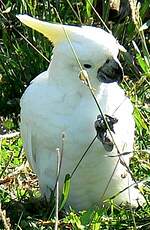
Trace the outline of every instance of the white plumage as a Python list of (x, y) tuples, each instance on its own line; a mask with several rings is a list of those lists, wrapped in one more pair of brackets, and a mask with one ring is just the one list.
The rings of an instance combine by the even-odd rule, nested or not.
[[(126, 152), (132, 153), (122, 156), (128, 167), (130, 158), (132, 155), (134, 136), (134, 122), (132, 114), (133, 109), (129, 99), (125, 96), (123, 91), (116, 82), (108, 83), (100, 82), (97, 76), (98, 70), (103, 67), (106, 61), (113, 59), (120, 65), (117, 57), (120, 46), (114, 37), (110, 34), (99, 28), (87, 27), (79, 27), (56, 25), (40, 21), (26, 15), (19, 15), (18, 18), (26, 25), (44, 34), (50, 40), (54, 43), (53, 57), (48, 70), (42, 73), (33, 80), (23, 95), (21, 101), (21, 133), (24, 140), (24, 146), (28, 160), (38, 177), (41, 190), (43, 196), (49, 197), (51, 189), (53, 189), (56, 182), (57, 156), (56, 148), (61, 147), (61, 135), (65, 132), (64, 152), (60, 178), (60, 193), (61, 193), (65, 175), (71, 173), (84, 152), (96, 134), (94, 123), (99, 113), (97, 106), (93, 99), (87, 86), (83, 84), (79, 78), (80, 66), (76, 59), (67, 37), (68, 36), (82, 66), (88, 72), (92, 85), (95, 89), (95, 95), (102, 109), (103, 113), (114, 117), (119, 120), (114, 126), (115, 133), (111, 132), (121, 153)], [(103, 200), (112, 196), (125, 188), (130, 184), (134, 183), (126, 169), (119, 160), (119, 162), (106, 192), (103, 194), (118, 160), (118, 157), (108, 157), (117, 154), (115, 146), (111, 152), (106, 151), (100, 141), (96, 140), (81, 163), (71, 180), (71, 190), (68, 202), (73, 208), (80, 209), (88, 208), (95, 204), (101, 204)], [(128, 201), (136, 206), (136, 199), (141, 198), (139, 192), (132, 186), (130, 189), (130, 199), (129, 196), (129, 188), (115, 198), (115, 202), (119, 203)]]

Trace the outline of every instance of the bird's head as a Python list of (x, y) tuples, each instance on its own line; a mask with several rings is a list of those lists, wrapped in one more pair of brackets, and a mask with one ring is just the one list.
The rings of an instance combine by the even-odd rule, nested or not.
[(72, 69), (72, 71), (79, 72), (82, 68), (86, 70), (91, 77), (95, 77), (101, 82), (109, 83), (114, 82), (120, 82), (123, 78), (123, 70), (121, 65), (117, 57), (121, 47), (117, 41), (112, 34), (108, 33), (101, 29), (89, 26), (82, 26), (82, 27), (57, 24), (48, 23), (34, 18), (27, 15), (17, 15), (17, 17), (21, 22), (43, 34), (45, 36), (54, 43), (54, 58), (57, 57), (57, 62), (61, 62), (64, 66), (64, 67)]

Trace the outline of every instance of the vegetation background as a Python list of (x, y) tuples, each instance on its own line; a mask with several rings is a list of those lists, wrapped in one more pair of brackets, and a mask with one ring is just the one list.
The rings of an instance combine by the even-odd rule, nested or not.
[[(150, 71), (150, 61), (149, 50), (150, 40), (149, 36), (150, 14), (150, 5), (149, 0), (143, 0), (139, 1), (133, 0), (122, 1), (110, 0), (101, 1), (97, 0), (38, 0), (6, 0), (4, 1), (0, 0), (0, 90), (0, 197), (0, 229), (54, 229), (55, 221), (54, 202), (46, 207), (41, 204), (37, 199), (32, 199), (39, 197), (37, 178), (31, 171), (26, 162), (25, 156), (22, 150), (22, 142), (17, 132), (20, 108), (19, 101), (25, 89), (29, 84), (31, 80), (41, 72), (47, 69), (52, 52), (52, 44), (40, 34), (20, 24), (15, 15), (27, 13), (28, 14), (50, 22), (59, 22), (58, 14), (64, 24), (75, 24), (79, 25), (83, 24), (99, 26), (106, 29), (101, 20), (102, 19), (122, 45), (126, 48), (127, 52), (120, 56), (124, 68), (125, 76), (122, 86), (131, 100), (134, 106), (134, 116), (136, 125), (135, 153), (131, 163), (131, 168), (137, 180), (146, 180), (146, 186), (142, 189), (145, 195), (146, 201), (145, 205), (135, 210), (122, 206), (118, 207), (110, 200), (108, 206), (100, 209), (92, 210), (87, 210), (78, 213), (73, 210), (69, 214), (62, 210), (59, 215), (59, 229), (91, 229), (95, 230), (100, 229), (150, 229), (150, 184), (148, 178), (150, 174), (150, 162), (149, 121), (149, 109), (150, 89), (149, 85)], [(15, 131), (14, 138), (9, 132)]]

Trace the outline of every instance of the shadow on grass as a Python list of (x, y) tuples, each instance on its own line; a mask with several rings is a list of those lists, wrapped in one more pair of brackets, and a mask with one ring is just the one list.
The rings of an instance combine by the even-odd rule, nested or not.
[[(38, 229), (44, 229), (46, 228), (41, 228), (39, 227), (43, 224), (42, 223), (46, 222), (50, 225), (54, 226), (54, 221), (52, 221), (54, 218), (54, 203), (52, 204), (48, 203), (43, 199), (37, 198), (32, 198), (34, 197), (27, 199), (18, 201), (12, 200), (11, 200), (7, 202), (2, 202), (1, 206), (2, 210), (6, 210), (6, 216), (9, 220), (11, 227), (11, 229)], [(0, 229), (4, 229), (4, 225), (3, 221), (0, 220)], [(51, 221), (47, 221), (50, 219), (51, 217)], [(51, 226), (50, 228), (47, 229), (51, 229)]]
[[(88, 210), (81, 212), (77, 213), (72, 210), (66, 216), (65, 212), (59, 212), (59, 229), (81, 229), (74, 227), (78, 224), (71, 222), (75, 220), (80, 221), (81, 225), (86, 227), (83, 229), (91, 229), (88, 227), (93, 227), (92, 229), (96, 229), (96, 224), (100, 224), (99, 226), (103, 227), (98, 229), (117, 229), (121, 230), (132, 229), (150, 230), (150, 216), (147, 214), (150, 214), (150, 208), (146, 204), (145, 207), (139, 207), (131, 213), (131, 209), (124, 206), (115, 206), (113, 203), (112, 206), (99, 208), (95, 210)], [(55, 215), (54, 202), (48, 203), (40, 198), (37, 198), (32, 195), (28, 198), (22, 199), (18, 201), (12, 200), (8, 200), (8, 202), (5, 198), (2, 202), (2, 210), (6, 210), (6, 216), (9, 220), (11, 226), (9, 230), (19, 230), (17, 229), (24, 230), (34, 230), (36, 229), (41, 230), (50, 229), (48, 230), (54, 229), (55, 221), (54, 217)], [(0, 229), (5, 229), (3, 221), (0, 220)], [(135, 225), (133, 224), (135, 220)]]

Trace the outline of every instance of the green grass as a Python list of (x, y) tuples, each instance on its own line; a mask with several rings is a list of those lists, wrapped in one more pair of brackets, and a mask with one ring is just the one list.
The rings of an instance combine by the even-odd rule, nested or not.
[[(137, 1), (130, 1), (132, 9), (132, 15), (127, 17), (124, 21), (120, 23), (108, 21), (109, 9), (107, 2), (103, 6), (102, 15), (105, 22), (128, 52), (123, 54), (121, 58), (126, 76), (122, 86), (134, 105), (134, 115), (136, 126), (135, 153), (130, 165), (135, 178), (138, 180), (147, 180), (146, 185), (143, 189), (147, 203), (135, 210), (122, 206), (116, 206), (112, 200), (108, 201), (106, 206), (91, 210), (86, 210), (78, 213), (71, 209), (69, 214), (65, 210), (61, 210), (59, 214), (59, 229), (89, 229), (93, 230), (104, 229), (112, 230), (141, 229), (146, 230), (150, 229), (150, 184), (149, 180), (150, 172), (150, 159), (149, 150), (150, 146), (149, 137), (149, 109), (150, 89), (149, 85), (150, 71), (150, 59), (148, 49), (148, 32), (140, 30), (143, 23), (147, 21), (147, 13), (149, 5), (149, 0), (144, 0), (139, 11), (132, 3)], [(88, 24), (92, 22), (99, 24), (104, 28), (99, 19), (93, 11), (91, 6), (88, 0), (84, 2), (80, 0), (72, 1), (43, 1), (33, 1), (27, 0), (13, 1), (7, 0), (4, 7), (1, 3), (1, 9), (0, 13), (1, 21), (0, 27), (2, 32), (0, 39), (0, 68), (1, 72), (0, 79), (0, 116), (4, 116), (1, 122), (5, 127), (7, 132), (18, 129), (19, 111), (19, 100), (26, 87), (33, 78), (48, 67), (48, 63), (35, 49), (35, 47), (46, 57), (50, 60), (52, 49), (50, 42), (41, 35), (21, 25), (16, 18), (15, 15), (19, 13), (27, 13), (34, 16), (37, 15), (42, 19), (53, 22), (60, 22), (51, 4), (56, 7), (63, 22), (71, 24)], [(55, 221), (54, 202), (44, 205), (39, 198), (40, 197), (37, 179), (26, 162), (26, 158), (22, 149), (22, 142), (19, 136), (12, 138), (4, 138), (1, 143), (0, 162), (0, 229), (54, 229)], [(98, 11), (98, 1), (94, 0), (93, 4)], [(68, 3), (70, 2), (77, 15), (74, 14)], [(33, 47), (25, 40), (23, 36), (31, 42)]]
[[(47, 204), (44, 205), (39, 198), (39, 190), (36, 177), (26, 163), (26, 159), (24, 154), (22, 151), (22, 140), (18, 137), (8, 139), (4, 139), (2, 143), (0, 159), (0, 172), (2, 172), (0, 183), (1, 183), (0, 192), (0, 198), (2, 206), (2, 210), (6, 210), (7, 216), (10, 219), (11, 225), (10, 229), (53, 229), (55, 221), (54, 209)], [(136, 210), (132, 210), (124, 206), (116, 206), (111, 199), (107, 202), (107, 206), (102, 208), (98, 208), (91, 210), (86, 210), (78, 213), (73, 210), (68, 214), (63, 209), (60, 213), (59, 225), (61, 229), (122, 229), (149, 229), (150, 225), (150, 206), (146, 204)], [(150, 173), (150, 166), (148, 165), (149, 157), (146, 153), (139, 156), (136, 154), (132, 161), (133, 166), (136, 166), (133, 171), (135, 176), (139, 178), (143, 178)], [(147, 200), (150, 193), (150, 187), (147, 186), (144, 191)], [(2, 221), (0, 221), (0, 229), (3, 229), (4, 226)]]

